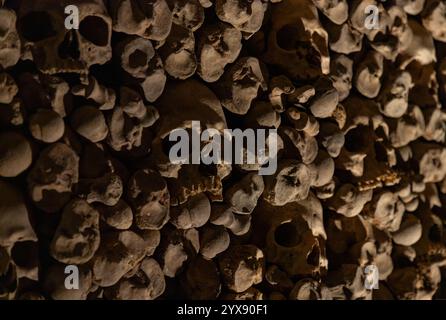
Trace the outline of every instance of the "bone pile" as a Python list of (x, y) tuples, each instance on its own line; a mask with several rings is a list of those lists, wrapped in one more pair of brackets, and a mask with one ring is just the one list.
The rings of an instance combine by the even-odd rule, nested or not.
[[(389, 299), (446, 299), (446, 142), (446, 2), (439, 0), (121, 0), (1, 0), (0, 5), (0, 299)], [(199, 165), (170, 163), (168, 133), (177, 128), (190, 128), (191, 121), (200, 121), (202, 128), (278, 129), (279, 139), (278, 170), (271, 176), (260, 176), (256, 165)], [(72, 264), (79, 268), (79, 291), (65, 288), (65, 268)], [(365, 268), (373, 264), (379, 271), (379, 290), (365, 288)], [(70, 30), (64, 26), (68, 4), (79, 8), (79, 28)], [(377, 28), (365, 28), (366, 9), (370, 4), (380, 9)]]

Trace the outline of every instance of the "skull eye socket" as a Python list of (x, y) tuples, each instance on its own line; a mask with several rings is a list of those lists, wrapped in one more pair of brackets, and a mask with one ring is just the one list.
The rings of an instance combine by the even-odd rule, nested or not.
[(79, 29), (79, 33), (87, 40), (91, 42), (97, 46), (106, 46), (108, 43), (109, 34), (108, 25), (103, 19), (97, 16), (88, 16), (80, 22)]
[(22, 18), (19, 25), (19, 29), (21, 33), (25, 39), (32, 42), (36, 42), (44, 40), (52, 37), (58, 35), (54, 28), (51, 17), (48, 13), (44, 12), (31, 12)]
[(290, 51), (295, 49), (300, 46), (305, 46), (304, 42), (306, 39), (304, 30), (303, 32), (303, 27), (299, 28), (299, 26), (291, 25), (286, 25), (277, 32), (276, 37), (277, 41), (277, 45), (284, 50)]
[(369, 127), (361, 125), (349, 131), (345, 137), (345, 143), (344, 147), (350, 152), (361, 152), (366, 151), (371, 137)]
[(298, 225), (294, 222), (288, 222), (280, 225), (276, 228), (274, 234), (275, 242), (279, 245), (285, 247), (294, 247), (298, 245), (301, 240), (301, 238), (298, 231), (299, 230)]

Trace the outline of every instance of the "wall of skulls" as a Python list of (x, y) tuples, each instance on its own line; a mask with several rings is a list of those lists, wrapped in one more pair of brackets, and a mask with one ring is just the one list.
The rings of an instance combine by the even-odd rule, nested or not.
[[(0, 299), (335, 299), (422, 299), (445, 298), (446, 223), (446, 2), (439, 0), (251, 0), (1, 0), (0, 5)], [(276, 174), (260, 177), (257, 165), (183, 165), (170, 163), (168, 133), (175, 128), (186, 128), (193, 119), (206, 128), (277, 129), (281, 140)], [(377, 266), (381, 282), (378, 291), (364, 288), (364, 269), (369, 265)], [(79, 267), (80, 290), (66, 290), (64, 269), (68, 264)], [(74, 5), (79, 9), (79, 29), (65, 29), (65, 6)], [(379, 24), (371, 30), (365, 26), (365, 7), (372, 5), (379, 10)]]

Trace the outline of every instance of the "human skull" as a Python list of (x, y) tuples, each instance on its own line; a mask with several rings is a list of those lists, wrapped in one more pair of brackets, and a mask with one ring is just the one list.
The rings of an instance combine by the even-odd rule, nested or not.
[(328, 35), (320, 23), (317, 10), (310, 0), (285, 0), (280, 3), (276, 4), (272, 7), (272, 29), (268, 37), (268, 49), (265, 56), (266, 61), (281, 68), (293, 78), (306, 79), (315, 77), (321, 74), (328, 74), (330, 70), (330, 61), (328, 49)]
[[(168, 87), (156, 105), (160, 113), (160, 120), (155, 127), (156, 135), (152, 143), (152, 153), (150, 159), (162, 176), (175, 179), (169, 179), (169, 188), (171, 192), (171, 204), (182, 204), (191, 196), (208, 191), (215, 195), (221, 195), (221, 179), (229, 173), (227, 165), (216, 165), (216, 172), (204, 173), (198, 165), (172, 163), (169, 158), (169, 151), (165, 147), (169, 142), (169, 134), (176, 129), (191, 130), (192, 121), (199, 121), (203, 129), (212, 128), (221, 133), (227, 127), (225, 117), (220, 103), (212, 91), (202, 84), (195, 80), (188, 80)], [(194, 91), (194, 95), (189, 94)]]

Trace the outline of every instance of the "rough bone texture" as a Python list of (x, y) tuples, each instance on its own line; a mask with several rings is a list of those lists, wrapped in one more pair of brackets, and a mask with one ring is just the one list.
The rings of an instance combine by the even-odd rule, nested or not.
[[(446, 1), (437, 0), (0, 0), (0, 299), (108, 299), (119, 300), (186, 299), (277, 300), (342, 299), (446, 299)], [(260, 175), (260, 164), (202, 163), (171, 163), (169, 153), (176, 141), (169, 141), (169, 133), (180, 128), (192, 134), (192, 120), (219, 135), (226, 129), (277, 129), (278, 142), (277, 169), (272, 175)], [(78, 265), (80, 290), (67, 290), (64, 285), (66, 264)], [(66, 5), (78, 6), (80, 29), (67, 30), (64, 26)], [(379, 291), (364, 288), (365, 268), (374, 264), (379, 270)], [(365, 9), (372, 4), (379, 9), (378, 26), (367, 29)], [(199, 145), (208, 151), (211, 142), (205, 139)]]

